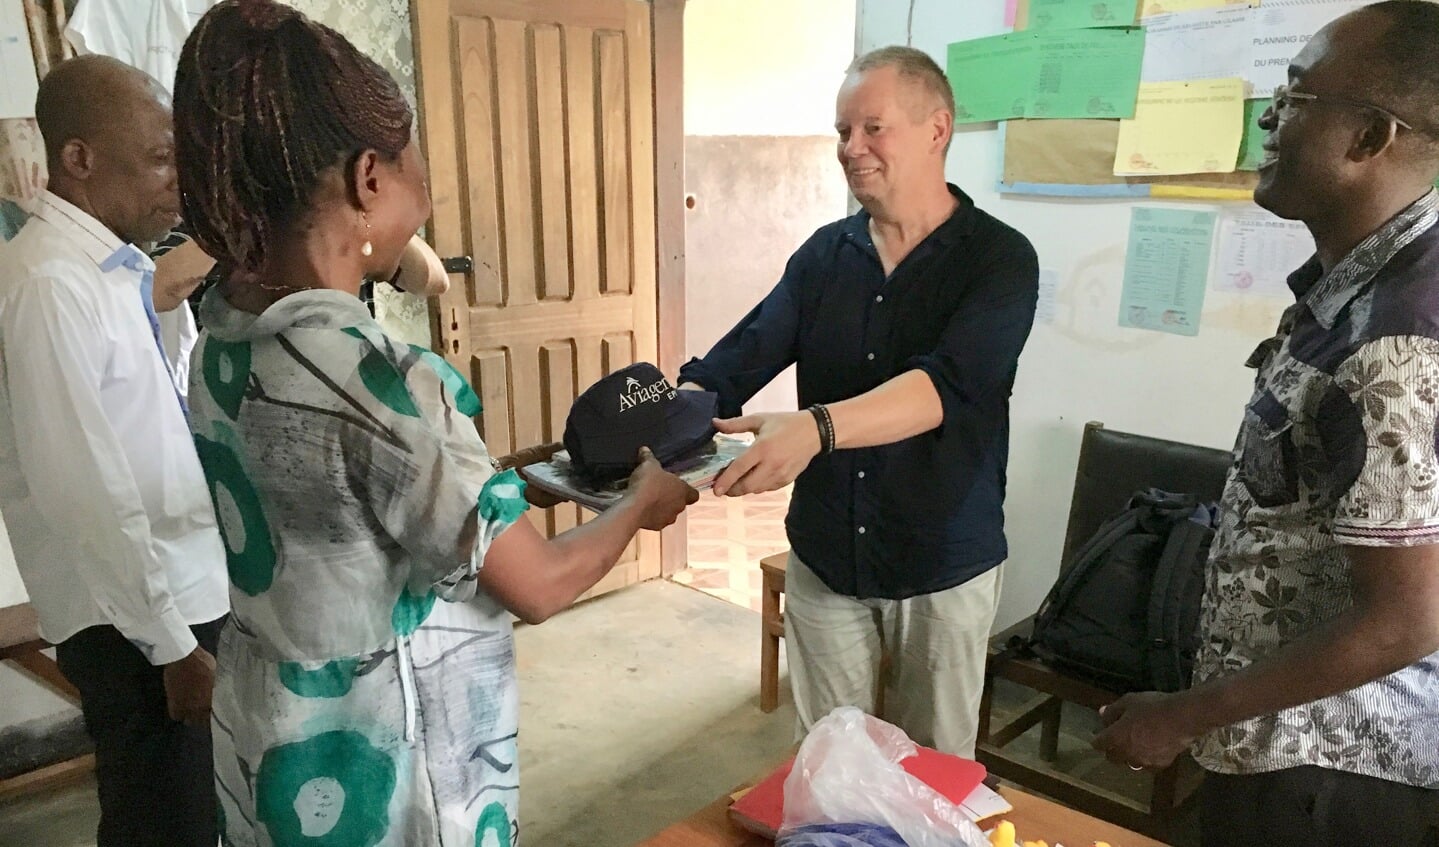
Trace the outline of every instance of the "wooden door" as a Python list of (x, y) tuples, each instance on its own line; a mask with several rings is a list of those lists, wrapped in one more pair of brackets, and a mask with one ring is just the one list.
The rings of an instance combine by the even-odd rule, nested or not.
[[(638, 360), (654, 362), (657, 354), (652, 51), (649, 3), (638, 0), (412, 0), (423, 141), (429, 162), (434, 209), (430, 237), (440, 256), (472, 255), (475, 270), (431, 307), (436, 348), (472, 380), (485, 408), (476, 422), (493, 456), (562, 437), (566, 415), (577, 392), (610, 372)], [(592, 595), (661, 575), (659, 538), (644, 532)], [(549, 535), (574, 527), (583, 516), (573, 504), (529, 515)]]

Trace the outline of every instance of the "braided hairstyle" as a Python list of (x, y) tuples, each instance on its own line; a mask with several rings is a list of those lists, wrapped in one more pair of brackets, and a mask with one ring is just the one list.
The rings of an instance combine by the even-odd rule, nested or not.
[(371, 149), (393, 162), (411, 141), (413, 113), (392, 77), (337, 32), (274, 0), (224, 0), (204, 15), (184, 44), (177, 69), (174, 97), (175, 136), (183, 214), (199, 245), (227, 270), (257, 273), (276, 241), (290, 228), (304, 224), (323, 174), (336, 166), (350, 170), (363, 152)]

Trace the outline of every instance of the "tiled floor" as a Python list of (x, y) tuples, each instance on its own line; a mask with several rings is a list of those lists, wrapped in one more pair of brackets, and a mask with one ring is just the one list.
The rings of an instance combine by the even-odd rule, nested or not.
[(716, 497), (707, 492), (688, 510), (689, 568), (676, 574), (673, 579), (676, 583), (698, 589), (724, 600), (756, 611), (760, 611), (761, 587), (760, 558), (788, 549), (784, 528), (784, 517), (788, 506), (790, 490), (786, 488), (779, 491), (742, 497)]

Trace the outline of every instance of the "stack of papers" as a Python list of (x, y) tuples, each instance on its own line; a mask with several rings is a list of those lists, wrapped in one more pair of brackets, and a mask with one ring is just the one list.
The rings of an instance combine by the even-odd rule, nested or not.
[[(622, 479), (610, 485), (596, 486), (573, 465), (567, 451), (560, 450), (548, 461), (527, 466), (521, 469), (522, 476), (532, 485), (546, 492), (569, 500), (595, 512), (602, 512), (619, 502), (626, 493), (627, 479)], [(717, 435), (710, 446), (691, 457), (671, 464), (665, 469), (675, 474), (697, 490), (708, 489), (724, 469), (748, 448), (749, 442), (723, 435)]]

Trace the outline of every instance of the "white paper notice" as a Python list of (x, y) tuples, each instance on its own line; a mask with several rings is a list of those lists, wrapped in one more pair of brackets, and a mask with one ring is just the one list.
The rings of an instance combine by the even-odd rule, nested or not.
[(1370, 0), (1266, 0), (1259, 7), (1228, 6), (1159, 15), (1145, 19), (1146, 43), (1141, 75), (1142, 82), (1184, 81), (1239, 76), (1249, 85), (1248, 97), (1268, 97), (1277, 86), (1288, 82), (1288, 64), (1317, 31), (1340, 16), (1367, 5)]
[(1343, 15), (1369, 4), (1369, 0), (1268, 0), (1262, 7), (1248, 10), (1255, 23), (1250, 35), (1250, 70), (1246, 77), (1253, 87), (1253, 97), (1267, 96), (1278, 86), (1288, 82), (1288, 66), (1313, 35), (1324, 26)]
[(1294, 295), (1287, 286), (1287, 277), (1313, 255), (1315, 246), (1312, 236), (1302, 223), (1281, 219), (1261, 209), (1224, 212), (1221, 216), (1218, 233), (1217, 258), (1211, 287), (1216, 290), (1293, 299)]
[(1057, 271), (1045, 269), (1040, 271), (1035, 321), (1042, 324), (1053, 324), (1057, 316), (1058, 306), (1057, 300), (1059, 277)]
[(1164, 82), (1237, 77), (1246, 78), (1251, 67), (1249, 30), (1254, 23), (1249, 6), (1229, 6), (1194, 11), (1163, 14), (1145, 20), (1146, 42), (1141, 74), (1142, 82)]
[(33, 117), (38, 81), (24, 11), (24, 4), (15, 0), (4, 0), (0, 5), (0, 81), (0, 119)]

